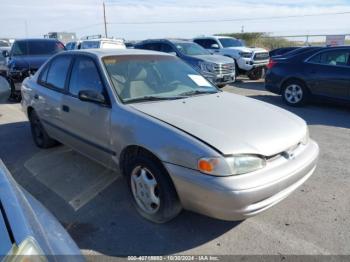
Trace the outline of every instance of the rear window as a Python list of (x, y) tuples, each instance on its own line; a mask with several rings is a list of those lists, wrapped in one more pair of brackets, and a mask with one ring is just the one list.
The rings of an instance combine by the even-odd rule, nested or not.
[(60, 42), (56, 41), (39, 41), (35, 40), (37, 41), (16, 41), (13, 46), (12, 48), (11, 55), (13, 56), (34, 55), (52, 55), (59, 52), (63, 51), (65, 49), (64, 45)]
[(81, 49), (87, 49), (100, 48), (100, 41), (84, 41), (86, 42), (82, 42), (81, 47)]

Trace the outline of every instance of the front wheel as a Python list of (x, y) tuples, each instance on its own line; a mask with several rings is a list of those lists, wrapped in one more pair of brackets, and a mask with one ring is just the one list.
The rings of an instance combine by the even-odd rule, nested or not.
[(262, 78), (264, 73), (263, 72), (263, 68), (256, 68), (254, 69), (247, 74), (249, 75), (247, 75), (250, 80), (258, 80)]
[(307, 101), (308, 97), (308, 91), (304, 84), (300, 81), (296, 80), (292, 80), (287, 82), (287, 83), (283, 85), (282, 93), (282, 97), (286, 104), (290, 105), (291, 106), (295, 106), (295, 107), (304, 105)]
[(129, 161), (126, 174), (127, 176), (128, 184), (133, 200), (134, 205), (141, 216), (155, 223), (164, 223), (169, 221), (179, 214), (182, 209), (174, 186), (168, 174), (162, 165), (150, 157), (142, 155), (137, 155), (130, 163)]

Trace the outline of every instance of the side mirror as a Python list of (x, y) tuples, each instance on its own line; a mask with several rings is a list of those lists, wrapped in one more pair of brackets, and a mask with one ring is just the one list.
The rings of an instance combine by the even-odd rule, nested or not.
[(2, 56), (6, 58), (7, 57), (9, 57), (9, 52), (7, 50), (3, 50), (2, 52)]
[(219, 45), (217, 44), (212, 44), (211, 47), (211, 49), (219, 49)]
[(100, 104), (106, 104), (107, 101), (106, 100), (105, 96), (102, 94), (92, 90), (81, 90), (83, 91), (79, 91), (78, 98), (82, 101), (90, 102)]

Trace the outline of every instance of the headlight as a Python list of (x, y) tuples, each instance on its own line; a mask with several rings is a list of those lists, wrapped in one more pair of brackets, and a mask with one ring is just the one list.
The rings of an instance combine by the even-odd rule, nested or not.
[(199, 66), (201, 70), (201, 71), (206, 72), (214, 72), (214, 70), (215, 64), (211, 63), (204, 62), (201, 62), (200, 61)]
[(235, 155), (237, 156), (232, 156), (224, 158), (217, 157), (213, 158), (201, 158), (198, 162), (198, 169), (203, 173), (211, 175), (220, 176), (225, 176), (238, 175), (247, 173), (255, 171), (262, 168), (266, 166), (266, 160), (261, 157), (253, 155)]
[(10, 255), (13, 256), (13, 260), (10, 260), (15, 262), (30, 261), (34, 261), (43, 262), (47, 261), (47, 259), (42, 251), (36, 242), (33, 238), (29, 237), (30, 238), (25, 239), (19, 246), (14, 248)]
[(240, 52), (239, 55), (244, 58), (251, 58), (252, 57), (252, 53), (250, 52)]

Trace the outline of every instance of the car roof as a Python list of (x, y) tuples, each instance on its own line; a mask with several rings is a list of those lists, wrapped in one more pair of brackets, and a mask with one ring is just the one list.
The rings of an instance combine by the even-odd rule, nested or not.
[(189, 40), (183, 39), (176, 39), (178, 38), (170, 39), (165, 38), (161, 39), (150, 39), (144, 40), (136, 44), (156, 43), (154, 42), (157, 42), (178, 43), (193, 43)]
[(200, 36), (193, 39), (220, 39), (224, 38), (231, 39), (236, 39), (236, 38), (228, 36)]
[(32, 42), (39, 41), (56, 42), (60, 42), (59, 41), (58, 39), (40, 38), (30, 38), (26, 39), (16, 39), (15, 42), (21, 42), (28, 41)]
[(155, 55), (170, 56), (172, 57), (173, 55), (162, 52), (153, 51), (140, 49), (82, 49), (80, 50), (72, 50), (60, 53), (61, 54), (69, 53), (72, 54), (91, 54), (96, 56), (100, 58), (108, 56), (118, 56), (131, 55), (129, 56), (136, 55)]

